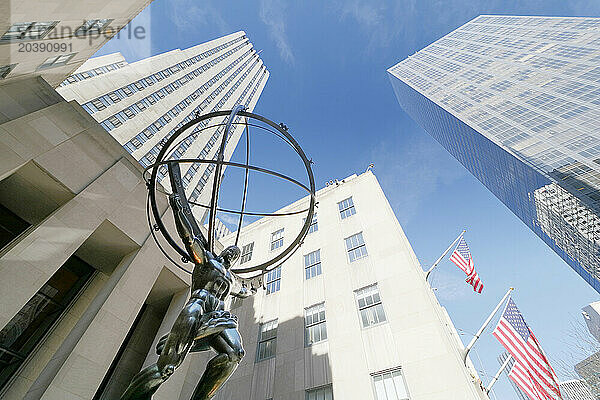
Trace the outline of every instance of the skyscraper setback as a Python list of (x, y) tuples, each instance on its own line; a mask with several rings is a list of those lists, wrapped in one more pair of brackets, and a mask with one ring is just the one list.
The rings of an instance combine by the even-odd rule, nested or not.
[(600, 18), (496, 16), (481, 15), (399, 63), (388, 70), (394, 91), (402, 107), (596, 290), (600, 292), (600, 69)]
[[(183, 50), (177, 49), (130, 64), (118, 53), (90, 59), (56, 89), (68, 100), (75, 99), (131, 154), (145, 167), (154, 163), (163, 143), (180, 127), (194, 118), (197, 113), (202, 114), (223, 109), (230, 109), (241, 103), (251, 111), (255, 106), (268, 78), (269, 74), (244, 32), (236, 33)], [(205, 122), (190, 130), (190, 136), (181, 142), (172, 153), (173, 158), (213, 158), (217, 152), (219, 139), (224, 130), (224, 126), (200, 130), (207, 127)], [(214, 171), (214, 164), (182, 164), (183, 180), (192, 201), (206, 202), (208, 194), (201, 198), (202, 190)], [(228, 139), (226, 158), (230, 158), (242, 133), (242, 127), (236, 127)], [(164, 167), (158, 175), (161, 180), (167, 175)]]

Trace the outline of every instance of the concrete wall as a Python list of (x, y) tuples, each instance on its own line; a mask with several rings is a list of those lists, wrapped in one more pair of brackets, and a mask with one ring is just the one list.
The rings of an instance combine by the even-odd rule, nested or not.
[[(171, 269), (149, 235), (145, 212), (146, 188), (141, 176), (142, 167), (75, 102), (47, 101), (49, 86), (39, 78), (31, 78), (20, 88), (22, 96), (12, 96), (22, 110), (21, 115), (0, 124), (0, 143), (2, 154), (11, 156), (0, 157), (0, 188), (3, 200), (27, 198), (32, 207), (36, 207), (35, 196), (60, 194), (56, 208), (0, 250), (0, 329), (7, 323), (71, 255), (76, 254), (97, 269), (96, 274), (23, 365), (1, 395), (8, 399), (91, 399), (112, 363), (143, 304), (170, 297), (189, 286), (188, 276), (175, 268)], [(24, 183), (36, 174), (45, 174), (49, 181), (48, 192), (32, 190), (30, 186), (1, 185), (18, 174)], [(23, 193), (8, 190), (23, 187)], [(166, 210), (166, 202), (161, 200), (160, 207)]]

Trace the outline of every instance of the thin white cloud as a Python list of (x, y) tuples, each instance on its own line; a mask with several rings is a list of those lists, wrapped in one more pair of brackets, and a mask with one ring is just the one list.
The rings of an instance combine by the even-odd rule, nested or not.
[(420, 210), (422, 202), (433, 194), (443, 185), (449, 185), (467, 173), (448, 159), (446, 151), (430, 139), (424, 138), (417, 138), (413, 140), (403, 140), (397, 139), (378, 143), (371, 149), (369, 162), (375, 163), (375, 172), (381, 183), (401, 224), (408, 224)]
[(175, 24), (179, 33), (184, 33), (189, 34), (197, 31), (199, 27), (211, 26), (216, 26), (221, 34), (225, 34), (231, 30), (229, 26), (223, 17), (219, 9), (206, 2), (200, 2), (192, 0), (171, 0), (169, 10), (170, 10), (169, 17), (171, 21)]
[(295, 62), (295, 58), (287, 37), (286, 31), (285, 14), (286, 5), (281, 0), (261, 0), (260, 7), (260, 17), (262, 21), (268, 28), (270, 36), (275, 42), (279, 50), (280, 56), (286, 63), (293, 65)]
[(379, 4), (379, 5), (357, 1), (352, 1), (348, 2), (344, 2), (341, 9), (340, 19), (350, 18), (354, 19), (358, 25), (368, 37), (368, 49), (371, 50), (377, 47), (386, 47), (391, 43), (395, 35), (392, 25), (386, 16), (389, 11), (385, 5)]
[(442, 268), (452, 268), (452, 266), (443, 265), (443, 267), (435, 270), (431, 273), (429, 279), (431, 286), (434, 290), (438, 299), (442, 301), (451, 301), (466, 297), (472, 293), (474, 293), (469, 285), (465, 282), (464, 275), (461, 271), (447, 271)]

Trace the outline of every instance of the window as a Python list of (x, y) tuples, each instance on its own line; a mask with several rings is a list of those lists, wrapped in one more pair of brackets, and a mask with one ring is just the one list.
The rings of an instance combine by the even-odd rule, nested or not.
[(112, 19), (93, 19), (89, 20), (86, 20), (83, 25), (76, 29), (74, 36), (86, 36), (89, 34), (98, 34), (102, 32), (112, 21)]
[(325, 315), (325, 309), (324, 302), (305, 309), (305, 342), (306, 346), (323, 341), (327, 339), (327, 335)]
[[(318, 231), (317, 215), (316, 212), (313, 216), (312, 220), (310, 226), (309, 224), (308, 234)], [(304, 218), (303, 221), (304, 224), (306, 222), (306, 218)]]
[(4, 79), (14, 68), (17, 64), (15, 63), (16, 64), (4, 65), (0, 66), (0, 79)]
[(350, 262), (353, 262), (368, 255), (365, 243), (363, 237), (362, 232), (360, 232), (345, 239), (345, 243)]
[(385, 315), (378, 289), (377, 284), (375, 284), (355, 291), (357, 303), (363, 327), (367, 327), (387, 321)]
[(31, 40), (42, 39), (59, 21), (51, 21), (49, 22), (33, 22), (15, 23), (0, 37), (0, 41), (8, 41)]
[(352, 215), (356, 214), (356, 211), (353, 202), (352, 197), (350, 197), (338, 203), (338, 206), (341, 218), (344, 219)]
[(271, 238), (271, 245), (270, 247), (271, 251), (272, 251), (283, 246), (283, 238), (284, 228), (282, 228), (272, 233)]
[(307, 390), (305, 399), (308, 400), (333, 400), (333, 396), (332, 387), (333, 386), (329, 385), (324, 387), (313, 389)]
[(279, 266), (274, 269), (268, 272), (266, 276), (266, 280), (265, 280), (267, 291), (267, 295), (275, 292), (280, 290), (281, 270), (281, 266)]
[(243, 246), (241, 254), (240, 263), (241, 264), (242, 264), (251, 260), (253, 250), (254, 242), (248, 244)]
[(65, 65), (74, 57), (76, 53), (72, 53), (70, 54), (65, 54), (52, 57), (51, 57), (47, 59), (38, 67), (38, 70), (47, 69)]
[(322, 274), (320, 254), (320, 249), (305, 255), (304, 256), (305, 275), (307, 280), (318, 275)]
[(372, 374), (373, 378), (376, 396), (377, 400), (410, 400), (408, 393), (401, 369), (402, 368), (395, 368), (393, 370)]
[(4, 386), (65, 312), (76, 296), (93, 274), (94, 269), (76, 256), (71, 256), (10, 321), (6, 325), (0, 332), (0, 389)]
[(274, 357), (276, 353), (277, 333), (278, 324), (278, 320), (277, 319), (261, 324), (259, 328), (258, 346), (256, 360), (257, 362), (263, 360)]
[(106, 105), (100, 100), (98, 99), (96, 99), (91, 101), (92, 105), (99, 111), (100, 111), (106, 108)]

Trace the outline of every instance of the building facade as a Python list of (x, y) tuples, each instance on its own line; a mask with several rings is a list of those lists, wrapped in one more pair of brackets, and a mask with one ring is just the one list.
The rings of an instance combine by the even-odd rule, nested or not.
[[(267, 81), (269, 74), (244, 32), (240, 31), (184, 50), (177, 49), (130, 64), (118, 53), (90, 59), (56, 89), (66, 100), (76, 100), (95, 119), (135, 158), (145, 167), (154, 163), (163, 143), (181, 126), (193, 119), (195, 115), (226, 109), (231, 109), (242, 103), (252, 112)], [(210, 127), (206, 121), (191, 129), (189, 136), (172, 151), (172, 158), (196, 158), (211, 159), (216, 156), (224, 126)], [(215, 164), (182, 164), (183, 180), (191, 200), (206, 204), (208, 195), (201, 196), (202, 189), (212, 176)], [(243, 131), (243, 127), (235, 125), (225, 151), (226, 159), (230, 158)], [(166, 167), (162, 167), (159, 174), (160, 180), (166, 177)], [(100, 75), (96, 72), (108, 68), (112, 69)]]
[(596, 400), (596, 398), (591, 392), (588, 386), (584, 380), (572, 380), (559, 383), (561, 393), (563, 396), (563, 400)]
[(582, 309), (582, 315), (590, 333), (594, 336), (594, 338), (600, 342), (600, 301), (590, 304)]
[[(189, 295), (189, 276), (168, 263), (149, 235), (145, 212), (146, 186), (142, 176), (143, 169), (76, 101), (66, 102), (43, 78), (33, 77), (0, 85), (0, 104), (9, 104), (0, 110), (0, 277), (0, 398), (10, 400), (81, 400), (118, 398), (145, 360), (157, 331), (169, 329), (173, 322), (170, 314), (178, 311)], [(166, 199), (159, 199), (159, 210), (167, 210)], [(164, 221), (172, 226), (170, 214)]]
[[(150, 4), (151, 0), (109, 0), (102, 2), (90, 2), (84, 3), (73, 1), (48, 3), (47, 1), (28, 0), (20, 2), (4, 2), (0, 7), (0, 82), (24, 78), (28, 76), (41, 76), (53, 87), (57, 86), (132, 20), (137, 14)], [(150, 34), (144, 30), (148, 27), (127, 27), (126, 29), (137, 29), (136, 36)]]
[(588, 386), (592, 392), (596, 397), (600, 397), (600, 352), (596, 352), (596, 353), (575, 365), (575, 370), (580, 377), (585, 380)]
[(596, 66), (600, 57), (600, 18), (492, 16), (481, 15), (387, 70), (397, 98), (405, 111), (422, 126), (595, 289), (600, 292), (600, 124), (600, 68)]
[[(263, 277), (264, 290), (245, 300), (232, 302), (232, 312), (238, 316), (246, 354), (235, 374), (216, 396), (216, 400), (315, 399), (415, 400), (424, 399), (487, 399), (479, 388), (475, 372), (464, 366), (461, 354), (462, 344), (448, 316), (425, 281), (423, 272), (373, 172), (367, 172), (358, 176), (354, 175), (317, 192), (318, 210), (302, 246), (292, 257)], [(242, 228), (239, 244), (242, 252), (239, 266), (250, 266), (266, 261), (288, 246), (302, 226), (304, 214), (286, 217), (266, 217)], [(156, 399), (189, 398), (210, 355), (191, 356), (189, 366), (180, 367), (173, 382), (166, 382), (156, 394)], [(308, 197), (281, 209), (278, 213), (294, 212), (308, 207)], [(221, 238), (223, 246), (234, 243), (236, 234)]]

